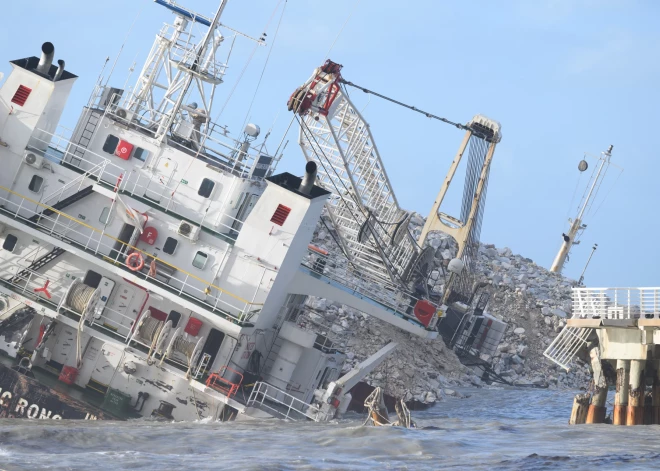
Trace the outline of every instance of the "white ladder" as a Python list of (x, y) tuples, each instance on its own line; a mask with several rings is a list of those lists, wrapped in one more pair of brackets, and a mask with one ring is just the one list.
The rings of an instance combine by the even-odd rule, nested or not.
[(205, 372), (211, 358), (211, 355), (207, 353), (204, 353), (196, 369), (194, 374), (194, 378), (197, 379), (202, 376), (203, 373)]
[(548, 347), (544, 352), (544, 356), (568, 371), (570, 370), (570, 364), (581, 348), (587, 344), (587, 340), (593, 329), (589, 328), (582, 328), (565, 326), (559, 334)]

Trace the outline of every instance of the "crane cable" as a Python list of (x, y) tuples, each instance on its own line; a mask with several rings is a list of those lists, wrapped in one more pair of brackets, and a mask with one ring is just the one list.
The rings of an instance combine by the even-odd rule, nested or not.
[[(294, 115), (300, 126), (303, 133), (311, 143), (313, 142), (323, 155), (326, 160), (330, 161), (316, 138), (304, 119), (300, 119), (297, 115)], [(347, 197), (350, 196), (356, 206), (357, 211), (362, 214), (368, 224), (369, 212), (365, 215), (362, 206), (362, 202), (357, 199), (358, 195), (352, 193), (343, 180), (334, 167), (330, 166), (346, 191)], [(382, 258), (385, 258), (384, 262), (387, 270), (390, 271), (387, 267), (388, 262), (391, 266), (395, 266), (376, 239), (372, 229), (372, 233), (374, 240), (374, 249), (380, 247), (382, 251)], [(324, 169), (326, 174), (330, 175), (326, 166), (323, 160), (312, 144), (311, 149), (316, 154), (318, 161)], [(334, 182), (331, 177), (330, 181), (340, 199), (347, 200)], [(401, 286), (405, 286), (405, 282), (397, 271), (391, 273), (397, 278)], [(346, 208), (355, 221), (359, 221), (354, 212), (347, 204)], [(381, 222), (376, 219), (376, 223)]]
[(449, 120), (419, 109), (414, 106), (410, 105), (404, 103), (371, 90), (353, 83), (340, 77), (339, 82), (344, 85), (351, 86), (364, 92), (365, 93), (373, 95), (398, 105), (422, 114), (428, 118), (435, 119), (450, 125), (454, 126), (459, 129), (472, 132), (479, 137), (484, 137), (482, 133), (469, 126)]

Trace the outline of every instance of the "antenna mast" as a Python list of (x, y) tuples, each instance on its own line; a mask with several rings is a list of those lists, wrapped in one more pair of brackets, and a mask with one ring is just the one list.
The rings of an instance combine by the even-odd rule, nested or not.
[[(153, 0), (158, 4), (172, 11), (176, 16), (173, 25), (165, 25), (159, 33), (141, 72), (134, 90), (126, 103), (123, 118), (130, 122), (139, 121), (142, 126), (151, 132), (156, 140), (164, 141), (166, 136), (175, 134), (182, 139), (195, 141), (196, 145), (200, 144), (202, 126), (208, 125), (217, 85), (222, 83), (227, 65), (216, 60), (217, 51), (224, 38), (218, 29), (221, 25), (220, 19), (229, 0), (222, 0), (213, 18), (204, 17), (178, 4), (173, 0)], [(193, 25), (200, 25), (207, 28), (201, 40), (196, 40), (193, 34)], [(264, 40), (258, 39), (258, 44), (264, 44)]]
[[(550, 269), (554, 273), (561, 273), (569, 253), (573, 245), (576, 244), (575, 240), (579, 232), (587, 227), (582, 222), (585, 211), (594, 195), (594, 191), (599, 185), (604, 176), (603, 170), (610, 162), (613, 147), (611, 144), (607, 151), (603, 152), (599, 160), (599, 167), (588, 193), (575, 219), (571, 221), (571, 225), (568, 234), (562, 234), (563, 242), (561, 247)], [(581, 171), (586, 170), (586, 167), (579, 166)]]
[(597, 249), (598, 245), (596, 242), (592, 248), (592, 251), (586, 263), (578, 282), (578, 286), (582, 286), (582, 284), (584, 280), (584, 276), (588, 267), (589, 264), (594, 254)]

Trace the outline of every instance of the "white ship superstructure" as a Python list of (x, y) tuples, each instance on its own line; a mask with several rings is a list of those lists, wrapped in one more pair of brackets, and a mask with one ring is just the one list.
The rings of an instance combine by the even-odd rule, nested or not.
[[(408, 313), (419, 300), (405, 291), (385, 290), (331, 268), (342, 264), (309, 243), (330, 192), (315, 185), (316, 165), (308, 161), (303, 177), (275, 172), (279, 156), (268, 154), (258, 126), (249, 124), (237, 140), (209, 119), (226, 67), (217, 59), (223, 43), (219, 22), (226, 0), (213, 19), (203, 17), (169, 1), (155, 0), (175, 12), (175, 23), (162, 29), (132, 92), (98, 85), (69, 138), (58, 133), (58, 122), (76, 79), (61, 60), (54, 66), (54, 46), (44, 42), (41, 56), (12, 61), (12, 70), (0, 88), (0, 241), (0, 281), (2, 334), (0, 348), (36, 372), (48, 372), (69, 388), (66, 396), (90, 398), (113, 417), (155, 415), (182, 420), (209, 418), (225, 420), (243, 416), (269, 416), (326, 420), (349, 405), (349, 389), (395, 348), (390, 344), (340, 379), (345, 356), (328, 331), (305, 330), (295, 323), (309, 294), (346, 304), (421, 337), (436, 337), (435, 320), (424, 325)], [(10, 392), (1, 376), (5, 415), (34, 417), (63, 415)], [(200, 40), (190, 34), (192, 24), (207, 26), (207, 32)]]

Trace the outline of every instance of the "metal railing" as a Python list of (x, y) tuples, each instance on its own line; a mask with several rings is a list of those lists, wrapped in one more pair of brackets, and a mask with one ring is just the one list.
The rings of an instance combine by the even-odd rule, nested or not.
[(654, 287), (642, 288), (573, 288), (573, 300), (572, 305), (574, 319), (656, 319), (660, 318), (660, 288)]
[(347, 344), (351, 333), (345, 329), (337, 330), (333, 330), (334, 323), (328, 321), (323, 311), (319, 311), (307, 306), (297, 307), (290, 310), (287, 315), (285, 320), (293, 323), (302, 329), (316, 334), (316, 338), (314, 343), (314, 347), (323, 351), (337, 349)]
[[(370, 276), (358, 271), (350, 265), (347, 259), (343, 258), (341, 254), (324, 254), (318, 252), (318, 248), (311, 246), (300, 264), (310, 271), (313, 276), (322, 276), (338, 283), (352, 292), (362, 295), (392, 311), (394, 315), (405, 318), (417, 324), (421, 325), (413, 313), (413, 308), (420, 298), (405, 292), (391, 284), (385, 284), (379, 280), (375, 280)], [(437, 314), (426, 329), (433, 330), (438, 320)], [(432, 302), (437, 312), (439, 308), (437, 304)]]
[[(207, 158), (211, 164), (242, 178), (250, 177), (263, 149), (263, 145), (243, 147), (245, 143), (239, 140), (228, 137), (226, 127), (213, 122), (209, 121), (201, 131), (193, 131), (190, 142), (178, 142), (173, 139), (168, 141), (169, 144), (183, 152), (199, 157)], [(100, 101), (103, 95), (104, 89), (98, 87), (90, 103), (99, 111), (103, 110), (104, 116), (108, 116), (115, 121), (134, 128), (145, 135), (152, 137), (165, 115), (159, 111), (151, 108), (141, 108), (138, 114), (128, 108), (135, 105), (135, 98), (133, 94), (123, 97), (115, 96), (107, 105), (103, 105)], [(270, 165), (271, 173), (275, 170), (278, 160), (272, 155), (273, 159)], [(127, 112), (126, 117), (120, 116), (118, 112)], [(262, 179), (257, 177), (253, 179)]]
[[(57, 134), (46, 133), (51, 136), (50, 147), (62, 153), (62, 163), (78, 168), (81, 176), (66, 184), (67, 188), (78, 182), (83, 183), (86, 177), (101, 184), (116, 188), (119, 193), (142, 199), (148, 200), (148, 204), (176, 214), (181, 213), (176, 206), (182, 204), (175, 199), (174, 195), (180, 183), (173, 181), (164, 184), (152, 174), (147, 176), (140, 168), (132, 171), (116, 164), (106, 158), (70, 141), (67, 137)], [(204, 224), (206, 213), (201, 214), (197, 211), (188, 211), (185, 217), (209, 231), (223, 237), (235, 240), (243, 225), (243, 221), (239, 220), (223, 211), (225, 207), (219, 207), (217, 211), (215, 225)], [(62, 198), (64, 190), (60, 189), (43, 199), (42, 203), (51, 203), (52, 198), (56, 193)], [(85, 151), (85, 157), (72, 153), (79, 148)], [(158, 195), (158, 199), (150, 198), (147, 193)], [(93, 160), (84, 158), (89, 155)], [(226, 219), (228, 223), (221, 222)]]
[(282, 390), (265, 382), (255, 383), (248, 400), (246, 404), (247, 407), (255, 407), (269, 413), (275, 417), (294, 420), (307, 419), (319, 422), (325, 420), (325, 415), (320, 408), (306, 403)]
[[(65, 306), (63, 297), (67, 292), (66, 288), (73, 280), (66, 276), (62, 276), (58, 278), (53, 278), (54, 273), (40, 273), (29, 268), (23, 267), (15, 263), (4, 261), (5, 266), (10, 271), (15, 268), (15, 273), (3, 281), (11, 286), (14, 291), (24, 296), (38, 298), (43, 302), (47, 302), (54, 307), (70, 309)], [(132, 327), (131, 323), (135, 321), (135, 317), (130, 317), (105, 305), (100, 315), (94, 314), (89, 323), (127, 339), (130, 334)], [(38, 294), (35, 290), (44, 287), (48, 281), (47, 294)], [(129, 322), (128, 326), (121, 324), (122, 319)], [(15, 277), (19, 273), (23, 273), (20, 278)]]
[[(29, 198), (1, 185), (0, 189), (18, 197), (20, 201), (12, 201), (0, 195), (0, 205), (17, 220), (24, 222), (30, 225), (35, 224), (28, 220), (34, 215), (41, 214), (36, 226), (44, 233), (66, 239), (68, 243), (73, 242), (88, 253), (99, 256), (106, 262), (124, 267), (125, 250), (139, 253), (145, 260), (153, 260), (174, 270), (172, 274), (168, 274), (169, 282), (164, 282), (148, 273), (141, 273), (146, 280), (159, 286), (166, 287), (180, 297), (187, 295), (208, 311), (230, 317), (241, 322), (257, 313), (263, 304), (249, 301), (187, 271), (136, 247), (107, 234), (103, 231), (67, 214)], [(50, 216), (44, 215), (29, 207), (26, 202), (39, 208), (48, 209), (54, 213)], [(115, 249), (115, 243), (120, 243), (123, 249)], [(179, 287), (172, 286), (172, 281), (180, 285)], [(258, 292), (260, 286), (256, 286), (254, 295)], [(193, 282), (200, 284), (203, 288), (196, 286)], [(185, 277), (176, 277), (179, 273)]]
[(544, 352), (544, 356), (557, 364), (566, 370), (569, 371), (574, 358), (581, 349), (587, 345), (587, 340), (592, 330), (591, 328), (580, 328), (565, 326), (559, 334), (548, 347)]

